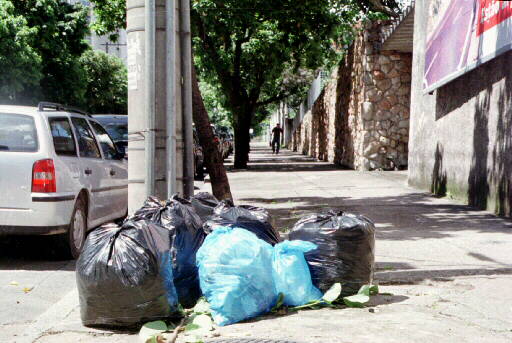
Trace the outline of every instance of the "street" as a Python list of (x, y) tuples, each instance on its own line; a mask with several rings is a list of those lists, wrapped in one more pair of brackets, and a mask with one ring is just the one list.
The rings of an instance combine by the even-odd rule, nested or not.
[[(368, 308), (356, 308), (309, 310), (283, 316), (267, 316), (217, 329), (221, 340), (235, 342), (254, 342), (264, 338), (266, 342), (289, 341), (307, 343), (314, 342), (510, 342), (512, 338), (512, 300), (506, 291), (512, 288), (512, 265), (509, 260), (512, 241), (512, 222), (483, 211), (477, 211), (446, 198), (437, 198), (406, 186), (407, 172), (360, 172), (339, 169), (331, 165), (285, 150), (278, 155), (272, 155), (267, 143), (252, 145), (249, 170), (229, 171), (230, 184), (237, 204), (249, 204), (269, 209), (275, 220), (276, 228), (286, 233), (301, 216), (330, 208), (364, 214), (373, 220), (377, 225), (375, 282), (380, 285), (380, 295), (373, 297)], [(118, 332), (85, 328), (81, 324), (72, 261), (59, 261), (44, 237), (0, 238), (0, 287), (3, 294), (0, 303), (1, 342), (36, 342), (40, 343), (63, 342), (138, 342), (135, 333)], [(201, 189), (209, 190), (208, 182)]]

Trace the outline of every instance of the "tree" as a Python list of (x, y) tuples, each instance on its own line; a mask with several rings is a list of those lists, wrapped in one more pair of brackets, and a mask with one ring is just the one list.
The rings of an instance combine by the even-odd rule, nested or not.
[(35, 103), (40, 100), (54, 101), (77, 106), (84, 106), (86, 85), (85, 73), (78, 58), (89, 48), (85, 38), (88, 33), (87, 11), (82, 5), (73, 5), (57, 0), (28, 0), (20, 1), (11, 1), (14, 6), (14, 13), (25, 18), (28, 26), (35, 31), (32, 47), (42, 58), (42, 72), (43, 76), (39, 84), (26, 87), (20, 94), (20, 102), (29, 103)]
[(193, 4), (192, 21), (195, 33), (194, 45), (201, 72), (211, 82), (218, 82), (227, 98), (227, 106), (233, 115), (233, 125), (235, 132), (235, 168), (245, 168), (248, 162), (249, 142), (249, 131), (256, 113), (260, 108), (284, 99), (289, 95), (282, 87), (284, 74), (286, 70), (302, 68), (315, 69), (324, 64), (328, 53), (332, 53), (332, 46), (339, 20), (329, 0), (283, 0), (279, 2), (269, 2), (265, 0), (228, 0), (224, 1), (204, 0), (195, 0)]
[(14, 7), (10, 1), (4, 0), (0, 0), (0, 98), (0, 102), (15, 102), (19, 92), (23, 91), (26, 87), (37, 86), (42, 77), (41, 70), (41, 58), (37, 52), (31, 47), (36, 33), (36, 29), (28, 27), (26, 20), (21, 16), (14, 14)]
[(203, 148), (205, 165), (209, 173), (211, 181), (213, 195), (220, 200), (232, 199), (232, 196), (229, 183), (225, 169), (223, 165), (223, 159), (216, 145), (214, 143), (214, 137), (206, 109), (203, 102), (195, 69), (194, 67), (192, 70), (192, 79), (193, 93), (192, 97), (193, 101), (193, 118), (199, 138), (200, 144)]
[(87, 106), (87, 110), (91, 113), (102, 113), (123, 114), (127, 113), (127, 98), (128, 94), (127, 83), (127, 70), (123, 62), (118, 58), (99, 51), (88, 50), (80, 57), (80, 62), (85, 71), (87, 84), (85, 96)]

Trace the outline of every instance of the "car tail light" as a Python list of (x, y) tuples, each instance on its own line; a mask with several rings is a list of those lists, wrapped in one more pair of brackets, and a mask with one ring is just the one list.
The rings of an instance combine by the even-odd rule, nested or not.
[(35, 162), (33, 166), (32, 183), (32, 192), (45, 193), (56, 193), (56, 180), (55, 169), (53, 160), (49, 159), (44, 160), (40, 160)]
[(219, 144), (219, 139), (216, 135), (214, 138), (214, 142), (215, 144)]

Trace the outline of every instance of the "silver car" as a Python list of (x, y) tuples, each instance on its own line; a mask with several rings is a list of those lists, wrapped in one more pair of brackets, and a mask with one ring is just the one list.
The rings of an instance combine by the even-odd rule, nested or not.
[(86, 237), (87, 231), (109, 221), (125, 216), (127, 212), (127, 163), (106, 131), (97, 121), (83, 112), (65, 107), (59, 104), (40, 103), (38, 107), (6, 106), (0, 105), (0, 235), (56, 235), (71, 257), (78, 258)]

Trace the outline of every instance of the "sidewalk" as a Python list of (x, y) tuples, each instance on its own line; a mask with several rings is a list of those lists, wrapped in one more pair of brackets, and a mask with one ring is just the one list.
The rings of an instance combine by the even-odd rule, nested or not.
[[(268, 316), (218, 329), (218, 342), (273, 342), (284, 341), (301, 343), (380, 342), (512, 342), (512, 264), (511, 260), (512, 238), (512, 222), (481, 211), (476, 211), (447, 199), (433, 198), (428, 194), (406, 187), (406, 172), (359, 172), (338, 169), (331, 165), (315, 161), (285, 150), (275, 157), (267, 146), (253, 145), (249, 170), (228, 173), (236, 203), (251, 204), (269, 209), (276, 221), (276, 227), (286, 233), (302, 215), (330, 208), (364, 214), (376, 222), (377, 230), (376, 255), (377, 265), (376, 282), (380, 284), (381, 291), (392, 294), (373, 297), (370, 307), (362, 309), (317, 310), (276, 317)], [(66, 342), (137, 342), (136, 336), (88, 329), (80, 325), (78, 308), (76, 304), (71, 313), (36, 342), (41, 343)]]

